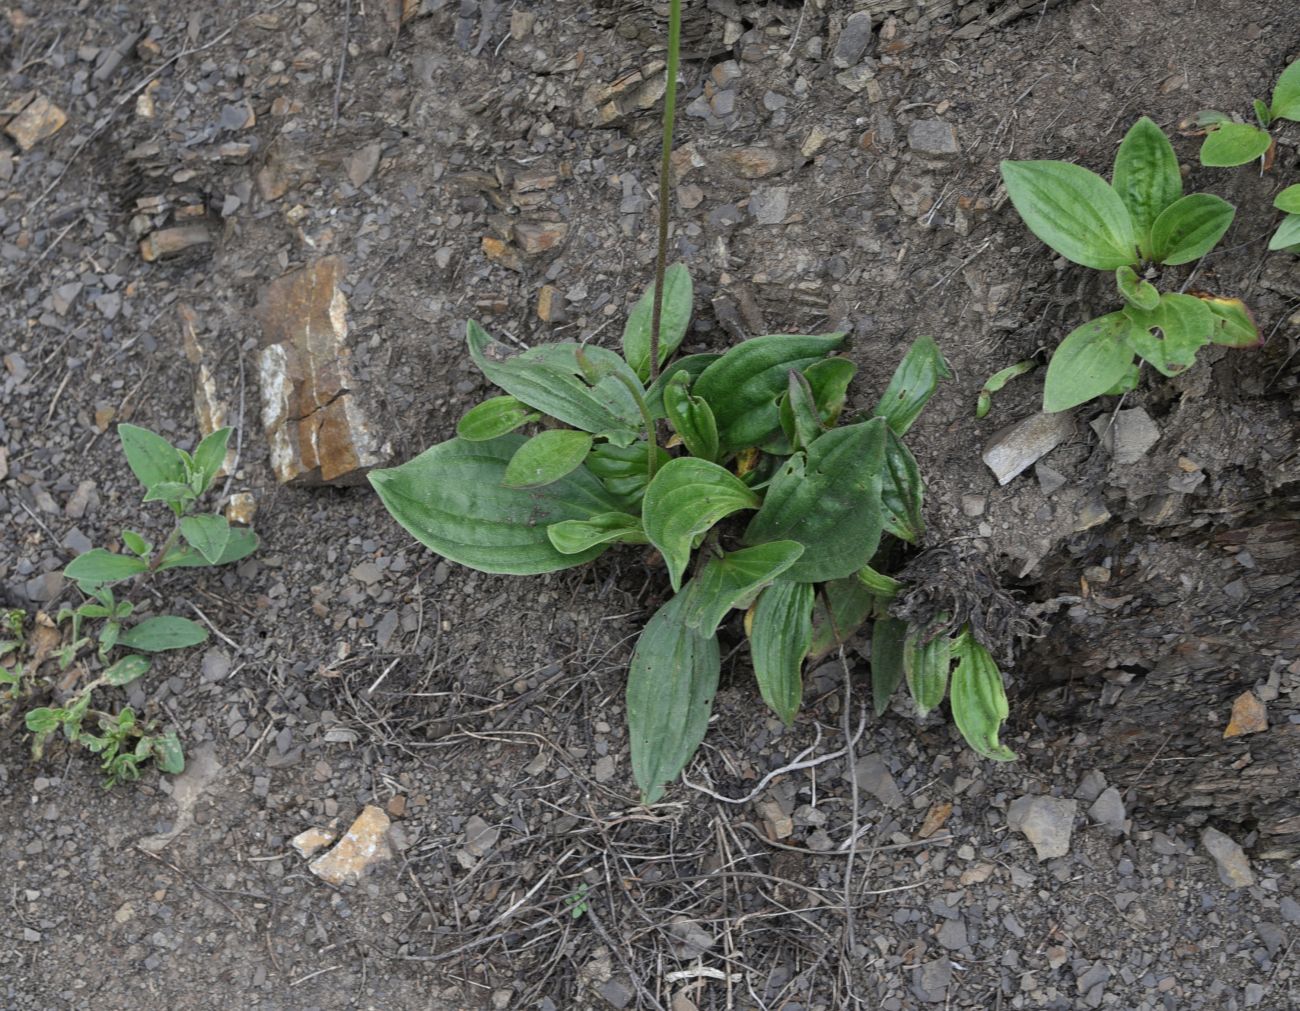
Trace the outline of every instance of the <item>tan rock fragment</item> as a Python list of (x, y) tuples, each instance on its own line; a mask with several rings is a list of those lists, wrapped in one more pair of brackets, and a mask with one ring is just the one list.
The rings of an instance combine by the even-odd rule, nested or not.
[(66, 114), (56, 105), (43, 95), (37, 95), (15, 116), (9, 122), (4, 131), (15, 140), (23, 151), (29, 150), (41, 141), (53, 135), (65, 125), (67, 120)]
[(712, 159), (721, 167), (745, 179), (755, 179), (764, 178), (782, 172), (790, 166), (789, 159), (782, 153), (772, 148), (757, 146), (750, 146), (713, 152)]
[(358, 883), (372, 865), (392, 857), (387, 835), (391, 823), (387, 815), (379, 806), (367, 805), (335, 847), (309, 864), (309, 869), (323, 880), (336, 886)]
[(139, 244), (140, 255), (147, 263), (174, 257), (202, 245), (212, 244), (212, 236), (206, 226), (191, 224), (170, 227), (151, 233), (141, 240)]
[(523, 264), (517, 249), (500, 239), (493, 236), (484, 236), (481, 241), (481, 248), (489, 260), (508, 269), (518, 272), (523, 272)]
[(1229, 722), (1223, 733), (1225, 739), (1262, 732), (1268, 730), (1267, 712), (1264, 704), (1254, 692), (1247, 691), (1236, 698), (1233, 703)]
[[(230, 410), (228, 402), (218, 393), (212, 371), (212, 360), (199, 335), (200, 323), (198, 313), (189, 305), (182, 303), (177, 307), (186, 358), (196, 367), (194, 382), (194, 409), (201, 436), (206, 437), (229, 423)], [(228, 444), (226, 456), (216, 477), (223, 477), (233, 472), (235, 465), (235, 443), (233, 439)]]
[(251, 526), (257, 507), (256, 499), (251, 493), (241, 492), (231, 495), (225, 510), (225, 516), (230, 523), (238, 525)]
[(341, 258), (329, 256), (274, 280), (262, 292), (256, 312), (264, 331), (258, 366), (263, 405), (262, 416), (276, 476), (280, 482), (342, 484), (358, 483), (368, 469), (384, 462), (390, 452), (356, 394), (357, 383), (350, 370), (346, 297), (339, 286), (346, 268)]
[(567, 235), (569, 226), (562, 222), (518, 222), (513, 229), (515, 241), (523, 252), (528, 255), (537, 255), (551, 251), (560, 245)]
[(549, 284), (542, 286), (539, 292), (537, 307), (537, 315), (543, 322), (552, 323), (560, 321), (564, 314), (566, 300), (564, 294), (554, 286)]
[(313, 827), (301, 832), (291, 840), (291, 845), (303, 859), (309, 859), (320, 850), (334, 841), (336, 833), (327, 829)]

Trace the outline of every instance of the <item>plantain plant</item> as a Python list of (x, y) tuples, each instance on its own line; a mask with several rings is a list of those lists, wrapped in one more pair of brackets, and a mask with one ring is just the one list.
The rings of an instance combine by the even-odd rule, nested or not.
[(1263, 158), (1266, 168), (1271, 162), (1274, 142), (1269, 130), (1278, 120), (1300, 121), (1300, 60), (1296, 60), (1284, 70), (1275, 86), (1270, 104), (1255, 98), (1252, 106), (1258, 126), (1236, 120), (1226, 113), (1214, 110), (1201, 111), (1195, 118), (1195, 124), (1206, 134), (1200, 152), (1200, 164), (1211, 167), (1235, 167)]
[(1058, 161), (1003, 161), (1001, 171), (1010, 199), (1029, 229), (1056, 252), (1079, 265), (1113, 272), (1124, 308), (1085, 323), (1067, 335), (1050, 360), (1044, 387), (1044, 410), (1062, 411), (1102, 395), (1133, 390), (1139, 378), (1138, 358), (1168, 377), (1177, 375), (1192, 365), (1198, 350), (1211, 342), (1237, 348), (1258, 345), (1260, 335), (1246, 306), (1240, 300), (1204, 293), (1160, 292), (1150, 281), (1156, 267), (1194, 262), (1214, 248), (1232, 222), (1236, 210), (1220, 197), (1202, 193), (1184, 195), (1177, 157), (1166, 135), (1151, 119), (1142, 116), (1127, 133), (1116, 154), (1111, 183), (1079, 165)]
[(1270, 241), (1268, 248), (1272, 250), (1284, 250), (1300, 256), (1300, 184), (1294, 184), (1282, 190), (1275, 199), (1274, 207), (1287, 213)]

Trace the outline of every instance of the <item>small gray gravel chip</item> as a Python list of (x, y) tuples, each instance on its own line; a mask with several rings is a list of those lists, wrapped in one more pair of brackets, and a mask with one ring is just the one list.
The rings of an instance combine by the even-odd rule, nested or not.
[(961, 154), (961, 149), (955, 127), (942, 119), (917, 120), (909, 126), (907, 138), (909, 148), (916, 153), (928, 158), (951, 158)]
[(869, 12), (861, 11), (850, 16), (846, 21), (838, 39), (832, 57), (832, 63), (836, 68), (843, 69), (855, 66), (863, 57), (872, 38), (872, 19)]

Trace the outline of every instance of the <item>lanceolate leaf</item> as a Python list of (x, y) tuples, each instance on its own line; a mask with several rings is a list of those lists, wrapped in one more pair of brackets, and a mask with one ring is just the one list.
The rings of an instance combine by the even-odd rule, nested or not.
[[(755, 508), (760, 504), (758, 495), (727, 470), (711, 462), (690, 457), (673, 459), (660, 469), (646, 489), (643, 505), (643, 521), (646, 534), (665, 559), (674, 590), (680, 589), (682, 575), (689, 561), (696, 537), (707, 531), (719, 520), (741, 509)], [(774, 540), (778, 537), (766, 537), (761, 540)]]
[(1197, 350), (1209, 342), (1215, 331), (1216, 317), (1201, 299), (1178, 293), (1163, 294), (1156, 310), (1149, 313), (1130, 305), (1123, 312), (1132, 324), (1124, 337), (1132, 350), (1166, 376), (1177, 375), (1194, 363)]
[(1101, 270), (1111, 270), (1138, 261), (1137, 234), (1126, 206), (1114, 189), (1094, 173), (1080, 166), (1060, 161), (1003, 161), (1001, 167), (1008, 194), (1027, 227), (1039, 238), (1060, 254), (1079, 264)]
[(578, 554), (598, 545), (612, 542), (631, 543), (648, 543), (639, 518), (623, 512), (610, 512), (594, 515), (588, 520), (568, 520), (550, 525), (547, 529), (547, 535), (557, 550), (564, 554)]
[(998, 761), (1012, 761), (1017, 756), (998, 740), (1000, 728), (1008, 715), (1009, 709), (1000, 673), (987, 649), (975, 641), (967, 628), (952, 647), (958, 664), (953, 672), (950, 694), (953, 720), (972, 749), (985, 757)]
[(1300, 243), (1300, 214), (1289, 214), (1283, 221), (1269, 243), (1268, 249), (1273, 250), (1288, 249)]
[(157, 652), (194, 646), (206, 641), (208, 634), (204, 627), (187, 619), (175, 616), (160, 616), (144, 620), (121, 634), (118, 640), (118, 645), (147, 652)]
[(106, 683), (115, 686), (123, 686), (135, 680), (148, 671), (151, 663), (150, 658), (137, 654), (131, 654), (117, 661), (111, 665), (103, 672), (102, 676)]
[(484, 443), (454, 439), (433, 447), (399, 467), (372, 471), (368, 476), (388, 511), (410, 534), (443, 557), (482, 571), (517, 575), (549, 572), (578, 565), (602, 553), (604, 544), (576, 554), (562, 554), (555, 549), (546, 533), (549, 525), (571, 519), (589, 519), (596, 514), (621, 511), (621, 503), (583, 466), (548, 487), (531, 491), (507, 488), (501, 484), (508, 462), (525, 439), (513, 433)]
[(821, 659), (856, 633), (875, 608), (880, 598), (855, 575), (823, 583), (819, 585), (813, 615), (813, 636), (808, 657), (814, 661)]
[(629, 667), (626, 700), (633, 773), (645, 804), (655, 803), (663, 794), (664, 785), (680, 773), (704, 737), (720, 671), (719, 647), (715, 636), (703, 636), (686, 625), (683, 614), (690, 583), (654, 615), (641, 633)]
[(792, 370), (789, 374), (786, 395), (779, 401), (779, 415), (782, 428), (794, 449), (804, 448), (811, 444), (824, 430), (810, 384), (802, 373)]
[(787, 571), (803, 552), (803, 546), (793, 541), (776, 541), (724, 554), (708, 561), (693, 580), (684, 613), (686, 624), (702, 635), (713, 635), (728, 611), (735, 607), (747, 605), (759, 591)]
[(905, 435), (937, 388), (939, 382), (953, 377), (951, 371), (933, 339), (928, 336), (921, 336), (915, 340), (894, 373), (874, 412), (876, 416), (884, 417), (896, 435)]
[(1216, 318), (1216, 324), (1210, 340), (1214, 343), (1237, 348), (1257, 347), (1261, 339), (1258, 329), (1248, 308), (1241, 300), (1198, 293), (1197, 297), (1201, 299)]
[(168, 441), (146, 429), (133, 425), (124, 423), (118, 425), (118, 433), (128, 464), (139, 481), (147, 488), (163, 483), (183, 484), (186, 480), (184, 459)]
[(745, 542), (751, 545), (784, 538), (804, 543), (806, 551), (788, 572), (787, 578), (808, 583), (848, 577), (867, 563), (876, 550), (882, 529), (881, 484), (885, 458), (886, 422), (881, 418), (836, 429), (822, 434), (807, 450), (792, 457), (773, 477), (762, 506), (745, 531)]
[(568, 429), (555, 429), (542, 432), (522, 443), (507, 465), (501, 482), (508, 488), (531, 489), (550, 485), (571, 473), (581, 466), (592, 446), (593, 438), (589, 433)]
[(663, 399), (667, 420), (680, 437), (692, 456), (711, 461), (717, 457), (719, 444), (716, 421), (709, 405), (703, 398), (692, 396), (689, 390), (691, 380), (687, 373), (678, 371), (664, 389)]
[(819, 335), (769, 335), (752, 338), (733, 348), (703, 371), (692, 386), (692, 394), (706, 399), (713, 411), (719, 432), (720, 452), (726, 453), (760, 444), (779, 429), (777, 400), (787, 387), (789, 369), (802, 370), (841, 346), (846, 336), (843, 332)]
[(1300, 59), (1289, 65), (1282, 73), (1274, 89), (1270, 110), (1272, 117), (1300, 121)]
[(232, 529), (224, 517), (210, 514), (184, 516), (180, 521), (181, 532), (186, 541), (193, 547), (211, 564), (218, 564), (228, 545)]
[(886, 433), (885, 454), (885, 467), (882, 475), (881, 498), (885, 531), (910, 543), (915, 543), (924, 531), (924, 521), (922, 511), (924, 485), (914, 456), (900, 438), (890, 429)]
[(902, 660), (903, 672), (919, 713), (922, 717), (939, 706), (945, 697), (951, 660), (951, 642), (947, 635), (939, 634), (927, 642), (922, 641), (918, 630), (911, 629), (904, 640)]
[(486, 441), (509, 433), (529, 422), (537, 420), (542, 416), (511, 395), (502, 395), (485, 400), (466, 413), (457, 424), (457, 436), (468, 441)]
[(1143, 116), (1130, 129), (1118, 149), (1115, 160), (1112, 185), (1130, 213), (1143, 255), (1151, 254), (1149, 238), (1152, 224), (1163, 211), (1182, 196), (1182, 181), (1177, 157), (1167, 136), (1150, 118)]
[(1248, 163), (1263, 155), (1269, 148), (1272, 142), (1269, 133), (1251, 125), (1229, 121), (1225, 121), (1212, 128), (1204, 140), (1200, 153), (1201, 164), (1210, 167), (1232, 167)]
[(220, 555), (215, 562), (210, 562), (198, 550), (187, 544), (176, 545), (165, 555), (162, 561), (157, 567), (158, 571), (180, 567), (199, 567), (228, 564), (242, 559), (255, 552), (259, 542), (256, 534), (247, 528), (231, 527), (225, 546)]
[(148, 570), (148, 564), (144, 559), (131, 555), (115, 555), (104, 549), (95, 548), (80, 555), (65, 568), (64, 575), (69, 579), (89, 584), (109, 583), (125, 580)]
[(228, 426), (217, 430), (205, 437), (195, 449), (193, 457), (194, 466), (201, 476), (201, 486), (204, 491), (208, 489), (224, 464), (227, 452), (228, 441), (232, 431)]
[(580, 351), (591, 367), (621, 373), (636, 386), (640, 385), (636, 376), (619, 355), (602, 348), (569, 343), (542, 345), (517, 354), (492, 341), (488, 335), (477, 323), (470, 321), (467, 328), (467, 342), (471, 357), (489, 380), (524, 403), (577, 429), (605, 437), (619, 445), (631, 444), (641, 427), (640, 411), (630, 390), (613, 375), (607, 375), (592, 385), (583, 378), (585, 370), (578, 357)]
[(1063, 411), (1104, 394), (1126, 375), (1134, 353), (1124, 340), (1131, 326), (1130, 320), (1121, 312), (1104, 315), (1073, 330), (1056, 349), (1048, 366), (1044, 391), (1044, 410), (1050, 412)]
[(898, 580), (879, 572), (868, 565), (858, 571), (857, 578), (865, 587), (878, 597), (887, 602), (893, 600), (903, 588), (904, 584)]
[(828, 426), (833, 426), (838, 420), (845, 406), (848, 386), (856, 372), (856, 367), (848, 358), (832, 357), (814, 363), (805, 368), (803, 374), (808, 381), (818, 408), (822, 422)]
[(881, 716), (887, 708), (890, 699), (904, 676), (903, 656), (907, 632), (907, 621), (888, 616), (876, 619), (872, 631), (872, 657), (871, 661), (873, 706), (876, 717)]
[(802, 663), (811, 646), (814, 588), (811, 584), (780, 581), (765, 589), (757, 600), (749, 639), (754, 670), (762, 698), (787, 726), (793, 724), (801, 703), (802, 691)]
[(1152, 225), (1151, 241), (1152, 253), (1155, 260), (1168, 265), (1176, 265), (1194, 261), (1211, 250), (1231, 225), (1235, 212), (1233, 206), (1216, 196), (1202, 193), (1189, 195), (1178, 200), (1163, 211)]
[[(665, 272), (664, 295), (662, 306), (659, 357), (661, 365), (671, 357), (683, 340), (690, 321), (693, 301), (693, 284), (686, 264), (678, 263), (668, 267)], [(652, 320), (655, 286), (653, 281), (629, 314), (622, 340), (624, 358), (643, 382), (649, 379)]]

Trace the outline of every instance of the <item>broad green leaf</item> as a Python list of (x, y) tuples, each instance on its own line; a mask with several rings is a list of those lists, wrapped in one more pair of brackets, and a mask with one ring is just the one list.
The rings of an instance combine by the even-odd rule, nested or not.
[(523, 425), (540, 419), (541, 415), (535, 412), (516, 398), (507, 394), (491, 398), (477, 405), (465, 414), (457, 424), (457, 436), (468, 441), (486, 441), (512, 432)]
[[(660, 365), (667, 361), (680, 345), (688, 329), (693, 307), (693, 284), (686, 264), (678, 263), (668, 267), (665, 272), (659, 352)], [(643, 383), (648, 380), (650, 373), (650, 353), (655, 285), (653, 281), (630, 312), (622, 338), (623, 356)]]
[(152, 545), (136, 532), (125, 528), (122, 532), (122, 540), (124, 544), (130, 551), (139, 556), (143, 557), (147, 557), (152, 549)]
[(1219, 297), (1206, 294), (1198, 294), (1198, 298), (1202, 300), (1216, 318), (1214, 330), (1211, 337), (1213, 343), (1236, 348), (1257, 347), (1261, 341), (1258, 329), (1250, 312), (1245, 303), (1238, 299)]
[(34, 734), (48, 734), (57, 729), (62, 719), (63, 711), (44, 707), (29, 709), (25, 715), (25, 724), (27, 729)]
[(1057, 252), (1073, 262), (1100, 270), (1112, 270), (1138, 260), (1138, 236), (1127, 208), (1117, 192), (1099, 176), (1081, 166), (1061, 161), (1002, 161), (1001, 171), (1011, 201), (1031, 232)]
[(887, 425), (883, 418), (827, 431), (805, 450), (790, 458), (773, 476), (764, 500), (744, 534), (747, 545), (787, 539), (804, 543), (806, 550), (786, 575), (791, 581), (818, 582), (850, 576), (868, 562), (877, 548), (883, 527), (881, 496)]
[(179, 774), (184, 771), (184, 759), (183, 750), (175, 731), (170, 731), (152, 738), (152, 750), (155, 762), (161, 771), (175, 775)]
[(709, 560), (691, 582), (690, 594), (684, 609), (684, 621), (701, 635), (713, 635), (730, 609), (748, 605), (758, 593), (789, 569), (804, 551), (803, 546), (793, 541), (775, 541), (727, 553)]
[(208, 638), (207, 630), (195, 622), (181, 617), (168, 615), (148, 618), (122, 633), (118, 641), (119, 646), (150, 652), (157, 652), (184, 648), (200, 644)]
[(1278, 250), (1287, 249), (1300, 243), (1300, 214), (1289, 214), (1283, 221), (1269, 243), (1268, 250)]
[(1151, 242), (1153, 256), (1156, 261), (1168, 265), (1180, 265), (1195, 260), (1211, 250), (1231, 225), (1235, 212), (1233, 206), (1217, 196), (1202, 193), (1189, 195), (1178, 200), (1163, 211), (1152, 225)]
[(108, 684), (116, 686), (123, 686), (135, 680), (148, 671), (151, 663), (150, 658), (136, 654), (131, 654), (115, 662), (104, 671), (102, 676)]
[(749, 637), (752, 661), (761, 696), (764, 701), (787, 726), (792, 725), (798, 712), (802, 696), (802, 664), (812, 645), (812, 616), (814, 589), (811, 584), (780, 581), (763, 590), (756, 603)]
[(225, 462), (228, 444), (232, 429), (227, 427), (216, 430), (204, 438), (196, 448), (193, 455), (193, 465), (199, 476), (202, 491), (207, 491)]
[(952, 378), (952, 372), (933, 339), (926, 335), (915, 340), (896, 369), (873, 414), (887, 419), (891, 429), (899, 436), (905, 435), (937, 388), (940, 381)]
[(714, 636), (701, 636), (685, 624), (684, 611), (689, 585), (658, 610), (642, 631), (629, 666), (626, 700), (632, 767), (644, 804), (654, 804), (663, 794), (664, 786), (681, 772), (704, 737), (720, 671), (719, 644)]
[(139, 481), (148, 489), (163, 483), (185, 484), (187, 475), (183, 456), (166, 440), (149, 430), (127, 423), (121, 423), (117, 430), (129, 466)]
[(1136, 389), (1141, 375), (1140, 362), (1134, 361), (1130, 365), (1123, 377), (1107, 391), (1107, 395), (1119, 396)]
[(719, 444), (716, 420), (707, 401), (690, 393), (691, 376), (680, 370), (664, 388), (663, 401), (666, 416), (673, 429), (681, 438), (689, 453), (693, 456), (712, 461), (718, 457)]
[(1046, 412), (1057, 412), (1069, 409), (1104, 394), (1126, 375), (1134, 353), (1124, 339), (1132, 325), (1121, 311), (1090, 321), (1072, 331), (1057, 348), (1049, 363), (1045, 380), (1043, 406)]
[[(674, 591), (681, 589), (681, 579), (698, 536), (703, 534), (721, 519), (739, 510), (757, 508), (760, 502), (759, 496), (723, 467), (705, 460), (689, 457), (672, 459), (660, 469), (646, 488), (642, 509), (644, 529), (649, 540), (663, 555)], [(763, 541), (781, 539), (777, 537), (763, 537)]]
[(593, 515), (589, 520), (567, 520), (547, 526), (547, 534), (555, 549), (566, 555), (582, 553), (598, 545), (614, 542), (629, 543), (649, 543), (639, 518), (623, 512), (610, 512)]
[(521, 575), (555, 571), (587, 562), (606, 549), (601, 544), (581, 553), (566, 555), (556, 551), (547, 534), (547, 526), (569, 519), (588, 519), (598, 514), (621, 510), (621, 503), (585, 468), (580, 468), (554, 484), (533, 491), (505, 488), (502, 483), (507, 463), (525, 439), (513, 433), (484, 443), (454, 439), (433, 447), (399, 467), (370, 471), (369, 478), (389, 512), (413, 537), (447, 559), (486, 572)]
[(971, 748), (984, 757), (999, 761), (1013, 761), (1017, 756), (998, 740), (1001, 726), (1010, 713), (1000, 673), (987, 649), (975, 641), (967, 628), (952, 646), (958, 664), (952, 674), (950, 701), (954, 722)]
[(1145, 280), (1140, 280), (1131, 266), (1119, 267), (1116, 273), (1117, 290), (1126, 301), (1144, 310), (1152, 310), (1158, 305), (1160, 296), (1156, 288)]
[(678, 372), (685, 372), (693, 380), (701, 374), (708, 366), (721, 359), (722, 354), (695, 354), (676, 359), (665, 367), (656, 381), (648, 388), (645, 398), (647, 408), (654, 420), (660, 420), (666, 417), (663, 401), (663, 393), (668, 383), (672, 381)]
[(138, 556), (113, 554), (104, 549), (96, 548), (77, 556), (64, 570), (64, 577), (87, 584), (95, 584), (121, 581), (147, 571), (148, 565), (146, 561)]
[(922, 510), (924, 486), (916, 460), (901, 438), (888, 428), (885, 443), (885, 465), (881, 478), (881, 500), (885, 531), (909, 543), (916, 543), (925, 529)]
[(940, 634), (923, 643), (917, 629), (910, 629), (905, 639), (902, 652), (902, 665), (905, 678), (919, 713), (922, 718), (942, 703), (946, 693), (951, 657), (951, 642), (947, 635)]
[(809, 651), (809, 659), (815, 662), (828, 654), (842, 643), (848, 641), (859, 629), (878, 605), (880, 598), (855, 575), (846, 578), (828, 581), (819, 586), (814, 607), (812, 641)]
[(1300, 214), (1300, 183), (1285, 187), (1275, 198), (1273, 206), (1283, 211), (1294, 214)]
[(1225, 121), (1211, 128), (1202, 145), (1200, 153), (1201, 164), (1208, 167), (1230, 167), (1242, 165), (1261, 157), (1269, 148), (1272, 142), (1269, 133), (1252, 125), (1230, 121)]
[(1150, 232), (1152, 224), (1162, 212), (1182, 196), (1182, 181), (1177, 157), (1168, 138), (1158, 125), (1144, 115), (1130, 129), (1121, 143), (1115, 158), (1112, 185), (1130, 213), (1142, 253), (1150, 257)]
[(568, 429), (555, 429), (541, 432), (524, 442), (514, 454), (507, 465), (501, 482), (508, 488), (523, 489), (541, 488), (554, 483), (582, 466), (592, 446), (593, 438), (589, 433)]
[(203, 514), (183, 517), (180, 521), (181, 533), (187, 543), (193, 547), (211, 564), (215, 565), (226, 551), (231, 533), (231, 528), (225, 517), (209, 514)]
[(857, 370), (852, 361), (842, 357), (830, 357), (807, 366), (803, 372), (809, 383), (823, 423), (829, 427), (836, 425), (846, 403), (848, 387)]
[(117, 643), (121, 632), (121, 626), (119, 621), (107, 621), (99, 634), (99, 654), (101, 658), (105, 657)]
[(873, 704), (875, 714), (878, 718), (886, 711), (890, 699), (904, 676), (903, 658), (908, 626), (906, 621), (889, 616), (879, 618), (874, 622), (871, 641), (872, 653), (871, 664)]
[(1293, 62), (1283, 71), (1273, 91), (1270, 113), (1273, 118), (1283, 118), (1300, 122), (1300, 59)]
[(790, 369), (802, 370), (841, 346), (847, 334), (831, 333), (820, 335), (769, 335), (752, 338), (733, 348), (703, 370), (692, 386), (692, 393), (706, 400), (713, 411), (718, 429), (721, 454), (758, 445), (780, 429), (777, 399), (787, 388), (787, 374)]
[[(590, 367), (621, 374), (637, 388), (640, 381), (619, 355), (604, 348), (567, 343), (542, 345), (516, 354), (502, 345), (494, 343), (477, 323), (470, 321), (467, 327), (467, 342), (471, 358), (489, 380), (524, 403), (572, 427), (606, 438), (619, 445), (628, 445), (635, 439), (641, 426), (641, 415), (633, 393), (614, 375), (607, 375), (593, 385), (583, 378)], [(579, 361), (579, 351), (587, 362)]]
[(792, 369), (788, 375), (787, 392), (779, 402), (779, 415), (781, 426), (793, 449), (802, 449), (812, 444), (825, 430), (810, 384), (804, 374)]
[(259, 545), (258, 537), (252, 530), (238, 527), (231, 527), (226, 545), (216, 562), (209, 562), (200, 552), (188, 545), (176, 545), (170, 550), (157, 567), (159, 571), (181, 567), (205, 567), (211, 565), (223, 565), (238, 561), (253, 553)]
[(1125, 337), (1130, 348), (1164, 375), (1171, 376), (1179, 374), (1194, 363), (1197, 350), (1209, 342), (1216, 329), (1216, 316), (1201, 299), (1178, 293), (1163, 294), (1156, 310), (1147, 312), (1130, 305), (1122, 312), (1132, 323)]

